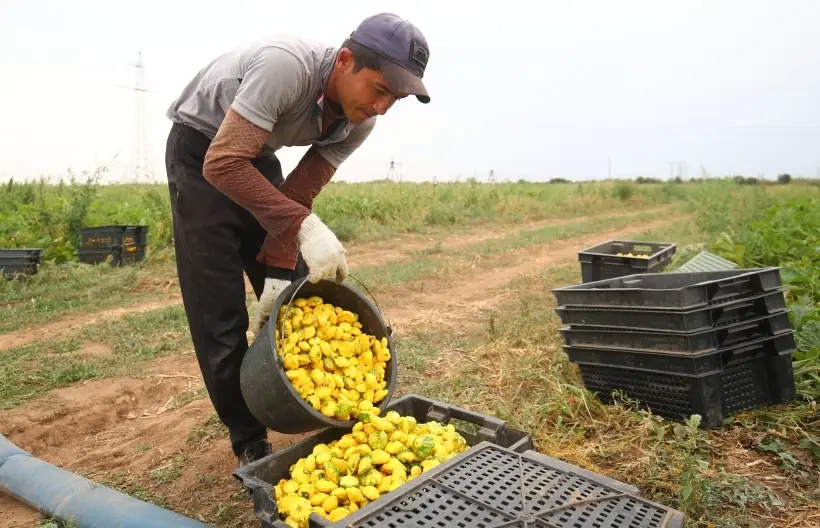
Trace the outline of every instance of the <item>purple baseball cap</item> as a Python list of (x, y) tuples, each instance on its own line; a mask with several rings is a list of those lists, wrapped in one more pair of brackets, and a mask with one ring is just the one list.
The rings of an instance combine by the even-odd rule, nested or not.
[(351, 35), (351, 39), (368, 48), (384, 58), (381, 67), (382, 74), (392, 90), (399, 92), (415, 95), (420, 102), (429, 104), (430, 98), (422, 79), (429, 57), (429, 49), (425, 38), (421, 31), (408, 21), (392, 13), (381, 13), (365, 18)]

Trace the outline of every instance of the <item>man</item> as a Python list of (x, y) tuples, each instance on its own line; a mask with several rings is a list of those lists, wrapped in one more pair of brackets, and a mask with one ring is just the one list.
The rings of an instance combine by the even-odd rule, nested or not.
[[(251, 329), (256, 335), (267, 320), (277, 297), (292, 280), (307, 276), (312, 283), (329, 276), (343, 281), (347, 273), (345, 249), (328, 227), (311, 210), (314, 199), (340, 166), (371, 133), (378, 115), (384, 115), (396, 101), (414, 94), (423, 104), (431, 100), (422, 81), (429, 55), (426, 39), (414, 25), (392, 14), (384, 13), (366, 18), (340, 47), (330, 47), (304, 38), (285, 36), (260, 41), (221, 55), (196, 74), (166, 113), (173, 123), (166, 145), (166, 163), (174, 229), (174, 240), (179, 281), (196, 355), (212, 402), (221, 421), (228, 427), (233, 450), (241, 466), (271, 453), (264, 426), (249, 412), (240, 390), (239, 369), (248, 345), (246, 335), (249, 325), (242, 271), (247, 275), (259, 302)], [(285, 180), (275, 153), (280, 147), (312, 145)]]

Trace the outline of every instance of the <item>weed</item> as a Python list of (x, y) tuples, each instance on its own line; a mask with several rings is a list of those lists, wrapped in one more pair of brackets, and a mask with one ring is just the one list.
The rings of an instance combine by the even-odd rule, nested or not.
[(749, 210), (742, 223), (724, 230), (713, 230), (712, 251), (744, 267), (779, 267), (782, 280), (788, 287), (786, 296), (790, 311), (790, 317), (796, 333), (797, 352), (793, 366), (799, 395), (807, 401), (817, 401), (820, 397), (820, 251), (820, 209), (816, 205), (818, 195), (809, 191), (808, 195), (779, 199), (771, 195), (756, 193), (753, 198), (758, 207)]

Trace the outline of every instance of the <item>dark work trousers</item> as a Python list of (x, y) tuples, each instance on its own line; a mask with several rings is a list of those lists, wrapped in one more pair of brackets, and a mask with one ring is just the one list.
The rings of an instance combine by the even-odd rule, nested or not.
[[(266, 428), (250, 412), (241, 394), (239, 374), (241, 363), (248, 346), (246, 334), (249, 326), (243, 271), (247, 274), (258, 300), (263, 288), (267, 269), (255, 259), (267, 233), (253, 215), (209, 183), (202, 175), (203, 162), (211, 140), (195, 129), (174, 123), (168, 137), (166, 148), (166, 167), (169, 187), (177, 268), (182, 296), (195, 351), (209, 396), (221, 421), (228, 427), (234, 453), (238, 455), (249, 444), (266, 438)], [(274, 157), (260, 158), (253, 160), (254, 166), (277, 188), (284, 181), (280, 161)], [(304, 277), (307, 273), (300, 255), (300, 265), (292, 279)]]

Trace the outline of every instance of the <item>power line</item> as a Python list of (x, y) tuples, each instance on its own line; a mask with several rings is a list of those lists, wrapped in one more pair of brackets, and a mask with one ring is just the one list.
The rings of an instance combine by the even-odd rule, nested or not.
[(391, 181), (397, 181), (402, 182), (402, 176), (401, 172), (397, 170), (397, 166), (402, 165), (392, 160), (389, 162), (389, 166), (386, 178)]
[(142, 52), (138, 51), (137, 63), (130, 63), (135, 69), (134, 85), (118, 87), (133, 90), (135, 96), (134, 105), (134, 115), (132, 143), (132, 176), (136, 182), (153, 182), (152, 172), (148, 164), (148, 151), (147, 132), (145, 124), (145, 94), (149, 92), (157, 93), (147, 88), (145, 80), (145, 68), (142, 58)]

